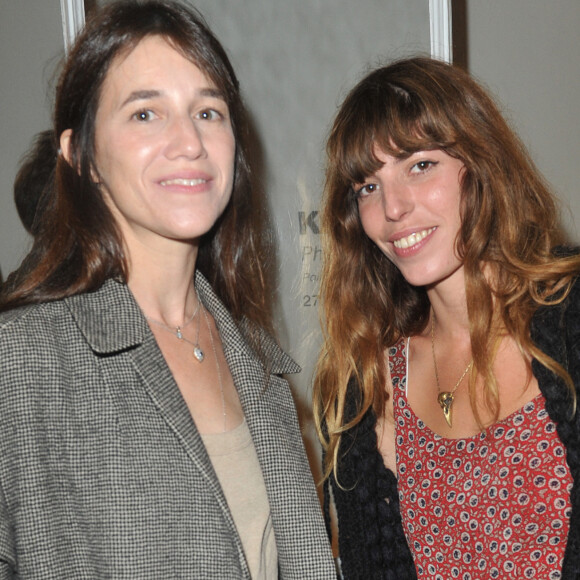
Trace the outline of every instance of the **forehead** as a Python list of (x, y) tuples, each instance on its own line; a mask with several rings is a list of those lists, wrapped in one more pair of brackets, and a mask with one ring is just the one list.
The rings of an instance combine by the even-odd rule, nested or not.
[(171, 44), (163, 37), (156, 35), (145, 37), (134, 46), (122, 52), (114, 57), (108, 70), (102, 86), (101, 101), (111, 92), (123, 93), (131, 90), (140, 89), (171, 87), (193, 88), (197, 85), (210, 88), (215, 88), (215, 84), (198, 65)]

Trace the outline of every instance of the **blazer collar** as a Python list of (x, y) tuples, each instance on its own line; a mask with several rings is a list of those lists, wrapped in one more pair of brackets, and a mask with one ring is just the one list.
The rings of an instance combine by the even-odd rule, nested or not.
[(81, 332), (93, 350), (100, 354), (109, 354), (128, 349), (143, 343), (146, 335), (150, 332), (146, 320), (126, 284), (109, 278), (97, 291), (76, 295), (64, 300)]
[[(132, 348), (143, 343), (150, 330), (143, 314), (126, 284), (110, 278), (96, 291), (67, 298), (65, 301), (86, 340), (93, 350), (100, 354), (109, 354)], [(260, 359), (250, 345), (248, 339), (251, 324), (245, 320), (238, 326), (203, 275), (197, 271), (195, 278), (195, 284), (204, 305), (214, 318), (225, 345), (233, 345), (251, 359), (262, 364)], [(300, 372), (300, 367), (284, 352), (273, 338), (265, 332), (259, 331), (263, 356), (268, 360), (269, 371), (275, 374), (290, 374)]]
[[(225, 346), (232, 345), (250, 359), (262, 364), (262, 361), (250, 345), (249, 335), (251, 331), (251, 323), (244, 318), (238, 326), (229, 312), (215, 293), (206, 278), (198, 271), (195, 278), (195, 284), (204, 305), (214, 318)], [(292, 358), (283, 351), (273, 337), (264, 331), (259, 330), (258, 335), (263, 356), (268, 360), (269, 366), (268, 371), (275, 374), (291, 374), (300, 372), (301, 368)]]

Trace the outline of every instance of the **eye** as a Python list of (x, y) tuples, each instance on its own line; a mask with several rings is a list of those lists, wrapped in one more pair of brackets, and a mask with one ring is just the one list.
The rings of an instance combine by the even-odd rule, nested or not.
[(374, 183), (368, 183), (360, 187), (356, 186), (354, 189), (358, 198), (366, 197), (370, 195), (378, 190), (378, 185)]
[(421, 160), (413, 165), (411, 169), (411, 173), (423, 173), (427, 171), (431, 168), (438, 164), (437, 162), (428, 160)]
[(211, 121), (220, 120), (224, 118), (224, 115), (216, 109), (205, 109), (198, 114), (198, 118), (202, 120), (206, 120)]
[(154, 119), (155, 115), (152, 110), (145, 109), (144, 110), (140, 110), (134, 113), (131, 118), (136, 120), (140, 122), (145, 122), (153, 120)]

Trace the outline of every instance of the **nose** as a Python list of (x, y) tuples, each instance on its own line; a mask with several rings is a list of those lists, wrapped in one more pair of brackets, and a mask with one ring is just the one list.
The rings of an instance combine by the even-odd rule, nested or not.
[(400, 184), (394, 183), (389, 184), (383, 183), (382, 200), (382, 204), (385, 220), (395, 222), (401, 220), (411, 212), (414, 206), (413, 198), (410, 191), (405, 187)]
[(167, 137), (166, 154), (167, 158), (172, 159), (183, 157), (194, 159), (205, 156), (206, 152), (202, 132), (193, 119), (189, 117), (180, 117), (173, 120), (169, 125), (167, 129)]

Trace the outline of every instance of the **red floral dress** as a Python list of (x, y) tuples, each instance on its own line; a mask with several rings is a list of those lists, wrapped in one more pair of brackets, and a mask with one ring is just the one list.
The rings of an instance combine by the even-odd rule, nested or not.
[(406, 399), (406, 341), (402, 340), (388, 352), (394, 388), (398, 485), (401, 515), (406, 536), (413, 555), (419, 579), (442, 580), (457, 579), (468, 580), (511, 578), (552, 580), (559, 578), (568, 533), (571, 508), (569, 497), (572, 479), (566, 460), (566, 452), (546, 411), (544, 397), (539, 395), (516, 412), (475, 436), (461, 439), (447, 439), (432, 432), (414, 414)]

